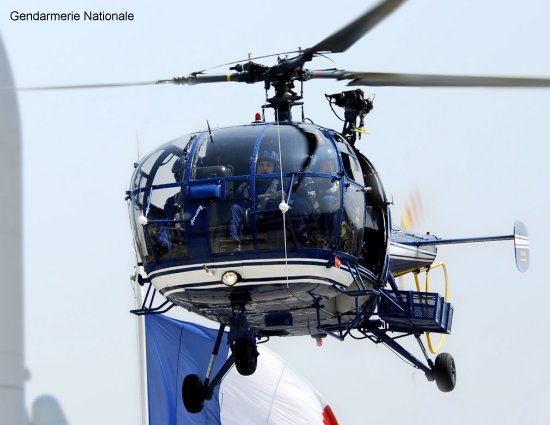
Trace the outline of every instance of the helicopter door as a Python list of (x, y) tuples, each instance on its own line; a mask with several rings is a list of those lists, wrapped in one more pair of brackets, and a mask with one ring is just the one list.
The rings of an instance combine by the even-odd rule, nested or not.
[(340, 229), (339, 246), (339, 250), (358, 258), (362, 244), (365, 215), (365, 196), (363, 190), (364, 184), (360, 164), (354, 153), (347, 143), (343, 141), (339, 145), (341, 158), (346, 177), (345, 178), (343, 198), (344, 202), (344, 212)]

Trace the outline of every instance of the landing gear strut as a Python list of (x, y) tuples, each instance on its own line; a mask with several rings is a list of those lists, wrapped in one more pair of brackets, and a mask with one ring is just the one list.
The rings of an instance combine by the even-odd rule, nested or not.
[(456, 366), (453, 357), (448, 353), (442, 353), (437, 356), (434, 363), (428, 356), (424, 346), (420, 340), (419, 335), (415, 335), (418, 342), (427, 361), (427, 365), (410, 353), (396, 341), (388, 336), (384, 333), (377, 335), (378, 341), (385, 344), (398, 354), (410, 362), (416, 367), (425, 372), (426, 376), (429, 381), (435, 381), (440, 391), (445, 392), (450, 392), (456, 387)]
[(233, 354), (228, 358), (222, 367), (211, 381), (210, 380), (215, 362), (217, 357), (223, 336), (226, 324), (221, 324), (218, 332), (204, 382), (199, 376), (195, 374), (187, 375), (184, 380), (182, 386), (182, 397), (184, 405), (187, 411), (194, 414), (203, 410), (205, 400), (212, 399), (215, 387), (221, 382), (223, 378), (234, 364), (234, 359)]
[(211, 400), (213, 396), (215, 387), (222, 381), (233, 365), (237, 366), (237, 371), (242, 375), (247, 376), (251, 375), (256, 371), (258, 354), (254, 332), (250, 327), (246, 319), (245, 314), (244, 304), (235, 304), (233, 314), (230, 321), (229, 344), (232, 353), (212, 380), (210, 379), (223, 337), (226, 324), (221, 324), (218, 333), (204, 381), (196, 374), (187, 375), (184, 380), (182, 386), (182, 397), (184, 405), (187, 411), (194, 414), (199, 413), (203, 409), (205, 400)]

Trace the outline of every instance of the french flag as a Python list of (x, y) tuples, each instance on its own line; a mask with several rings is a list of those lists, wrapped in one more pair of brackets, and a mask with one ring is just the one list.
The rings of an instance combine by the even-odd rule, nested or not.
[[(259, 424), (274, 425), (339, 425), (330, 407), (313, 387), (298, 375), (288, 368), (283, 359), (262, 346), (258, 346), (259, 354), (257, 371), (251, 376), (240, 376), (234, 367), (217, 388), (212, 399), (205, 401), (204, 409), (199, 414), (191, 414), (185, 410), (181, 397), (181, 385), (186, 375), (195, 374), (204, 377), (217, 334), (217, 330), (159, 315), (147, 315), (145, 319), (145, 333), (148, 425), (186, 425), (190, 424), (205, 425), (255, 425)], [(227, 333), (220, 348), (214, 373), (221, 367), (228, 355)]]

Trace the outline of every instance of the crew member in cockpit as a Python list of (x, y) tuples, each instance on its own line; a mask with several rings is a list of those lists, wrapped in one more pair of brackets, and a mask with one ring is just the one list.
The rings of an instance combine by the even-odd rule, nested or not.
[[(172, 220), (183, 216), (183, 196), (181, 188), (178, 188), (178, 191), (173, 195), (166, 199), (164, 207), (164, 214), (166, 219)], [(172, 224), (163, 225), (158, 234), (158, 244), (166, 251), (170, 250), (174, 242), (178, 243), (173, 239), (178, 239), (177, 235), (174, 232)], [(172, 172), (177, 183), (182, 181), (185, 165), (185, 160), (183, 157), (179, 157), (172, 166)]]
[[(337, 224), (337, 212), (339, 208), (340, 198), (338, 181), (325, 177), (307, 178), (296, 191), (292, 204), (291, 212), (298, 240), (303, 246), (318, 247), (327, 247), (333, 239)], [(334, 175), (338, 168), (332, 150), (328, 150), (324, 155), (319, 155), (311, 166), (311, 172)]]
[[(164, 212), (167, 219), (175, 219), (177, 212), (182, 213), (183, 211), (182, 192), (181, 188), (178, 188), (178, 192), (166, 199), (164, 207)], [(176, 182), (181, 182), (183, 177), (185, 162), (184, 158), (180, 157), (174, 163), (172, 167), (172, 171), (174, 178)]]
[[(263, 210), (276, 208), (281, 201), (282, 195), (280, 188), (280, 179), (259, 178), (255, 180), (256, 210)], [(239, 249), (243, 242), (242, 234), (243, 230), (243, 224), (245, 217), (245, 206), (241, 203), (232, 204), (231, 211), (231, 221), (229, 229), (229, 233), (231, 238)], [(256, 175), (268, 174), (272, 174), (279, 171), (279, 159), (276, 152), (266, 150), (260, 153), (257, 159), (256, 168)], [(249, 190), (248, 181), (240, 185), (236, 191), (237, 197), (249, 199)]]
[[(322, 230), (323, 235), (327, 241), (333, 240), (337, 225), (338, 213), (340, 201), (340, 189), (338, 180), (333, 181), (328, 179), (319, 179), (316, 185), (316, 195), (319, 206), (320, 215), (319, 220), (319, 224)], [(337, 171), (336, 158), (321, 159), (317, 166), (318, 172), (330, 174), (334, 175)]]
[[(338, 185), (334, 184), (331, 180), (325, 179), (318, 180), (315, 186), (317, 199), (319, 203), (321, 212), (335, 212), (338, 208), (339, 200)], [(320, 173), (334, 174), (337, 170), (335, 159), (332, 158), (328, 159), (321, 159), (316, 166), (316, 171)]]

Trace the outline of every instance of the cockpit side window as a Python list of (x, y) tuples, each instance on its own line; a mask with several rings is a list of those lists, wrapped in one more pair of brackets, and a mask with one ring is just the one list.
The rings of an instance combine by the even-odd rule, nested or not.
[(336, 143), (339, 150), (342, 163), (344, 170), (348, 178), (362, 186), (364, 185), (363, 172), (362, 174), (361, 166), (356, 154), (349, 144), (346, 139), (342, 137), (339, 133), (330, 130), (330, 134)]
[(183, 224), (183, 180), (188, 151), (196, 135), (194, 134), (173, 141), (163, 146), (143, 160), (136, 169), (132, 182), (131, 210), (134, 216), (133, 225), (137, 247), (144, 262), (149, 263), (166, 259), (184, 257), (188, 255)]
[(363, 175), (360, 166), (360, 164), (356, 157), (349, 154), (345, 152), (341, 152), (341, 156), (344, 169), (348, 177), (363, 187), (364, 182)]

